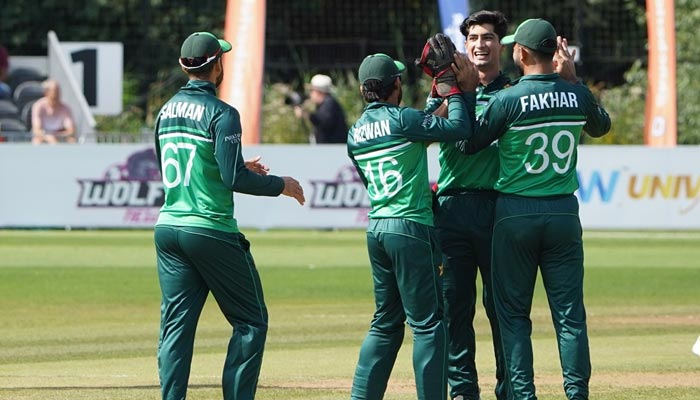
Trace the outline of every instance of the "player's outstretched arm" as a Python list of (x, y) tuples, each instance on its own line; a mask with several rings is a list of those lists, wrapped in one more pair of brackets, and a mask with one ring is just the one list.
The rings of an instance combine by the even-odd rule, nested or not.
[(281, 194), (287, 196), (291, 197), (297, 200), (300, 205), (304, 205), (305, 199), (302, 187), (297, 180), (291, 177), (285, 176), (280, 178), (282, 178), (284, 182), (284, 188)]

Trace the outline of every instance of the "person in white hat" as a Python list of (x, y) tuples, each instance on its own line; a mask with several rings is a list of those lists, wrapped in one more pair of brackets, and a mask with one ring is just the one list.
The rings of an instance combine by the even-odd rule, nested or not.
[(333, 88), (332, 80), (328, 75), (317, 74), (312, 77), (309, 87), (309, 99), (316, 107), (315, 111), (311, 112), (305, 111), (300, 104), (294, 107), (295, 115), (299, 118), (307, 118), (313, 126), (311, 140), (317, 144), (326, 143), (345, 143), (348, 129), (344, 111), (332, 94)]

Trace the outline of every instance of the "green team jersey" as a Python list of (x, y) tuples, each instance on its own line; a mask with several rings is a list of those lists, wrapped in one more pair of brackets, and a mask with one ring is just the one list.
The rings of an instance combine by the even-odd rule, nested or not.
[(234, 216), (234, 203), (232, 191), (257, 195), (276, 196), (282, 192), (285, 184), (281, 178), (274, 176), (263, 176), (248, 170), (245, 166), (241, 148), (242, 130), (238, 111), (216, 97), (215, 84), (205, 81), (191, 80), (163, 106), (158, 115), (155, 126), (155, 145), (162, 175), (165, 197), (156, 225), (171, 225), (200, 227), (229, 232), (238, 232), (237, 222)]
[(500, 173), (494, 189), (500, 192), (531, 197), (542, 197), (572, 194), (579, 188), (576, 172), (578, 143), (583, 130), (595, 138), (604, 135), (610, 128), (611, 121), (607, 113), (597, 102), (586, 85), (570, 83), (554, 73), (550, 74), (524, 76), (513, 86), (496, 93), (483, 111), (476, 125), (472, 140), (461, 144), (464, 152), (471, 153), (487, 146), (494, 140), (498, 139), (500, 162)]
[[(440, 143), (440, 149), (438, 157), (440, 168), (438, 179), (438, 196), (453, 190), (492, 190), (498, 178), (499, 172), (499, 160), (497, 142), (493, 141), (492, 145), (472, 155), (465, 156), (453, 143), (445, 142)], [(510, 81), (502, 72), (495, 80), (485, 86), (481, 84), (477, 87), (476, 98), (476, 117), (479, 118), (485, 106), (494, 94), (510, 84)], [(438, 98), (437, 106), (429, 103), (426, 112), (432, 112), (443, 100)]]
[(348, 153), (367, 189), (371, 205), (370, 218), (403, 218), (427, 225), (433, 226), (432, 200), (429, 184), (427, 157), (427, 146), (432, 142), (465, 140), (470, 137), (475, 98), (473, 93), (463, 96), (455, 95), (448, 97), (448, 118), (443, 118), (415, 109), (379, 102), (375, 102), (368, 104), (359, 119), (350, 129), (348, 135)]

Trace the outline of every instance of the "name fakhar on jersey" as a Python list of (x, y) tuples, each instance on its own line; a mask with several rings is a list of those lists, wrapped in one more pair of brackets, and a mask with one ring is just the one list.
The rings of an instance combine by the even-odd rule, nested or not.
[(382, 137), (391, 134), (389, 120), (382, 120), (365, 124), (353, 129), (353, 139), (355, 143), (364, 142), (378, 137)]
[(521, 96), (520, 98), (521, 112), (523, 112), (553, 108), (579, 108), (578, 101), (576, 94), (573, 92), (548, 92)]
[(184, 102), (172, 102), (174, 103), (169, 103), (164, 106), (161, 112), (160, 119), (172, 118), (186, 118), (201, 122), (205, 108), (203, 105)]

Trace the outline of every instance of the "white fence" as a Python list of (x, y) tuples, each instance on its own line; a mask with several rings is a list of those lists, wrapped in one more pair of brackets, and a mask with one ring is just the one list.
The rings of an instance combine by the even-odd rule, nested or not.
[[(0, 228), (57, 228), (71, 227), (92, 228), (151, 228), (155, 222), (162, 199), (162, 188), (152, 147), (147, 144), (122, 144), (37, 146), (7, 143), (0, 145)], [(672, 149), (660, 149), (632, 146), (582, 146), (579, 150), (579, 167), (581, 218), (585, 228), (608, 229), (658, 229), (681, 230), (700, 229), (700, 147), (689, 146)], [(362, 228), (366, 226), (368, 201), (363, 187), (356, 177), (343, 145), (261, 145), (244, 148), (244, 157), (261, 155), (274, 174), (295, 176), (303, 184), (308, 204), (302, 207), (290, 198), (268, 198), (235, 194), (235, 214), (240, 226), (246, 228)], [(431, 175), (434, 180), (438, 172), (436, 146), (430, 146)]]

